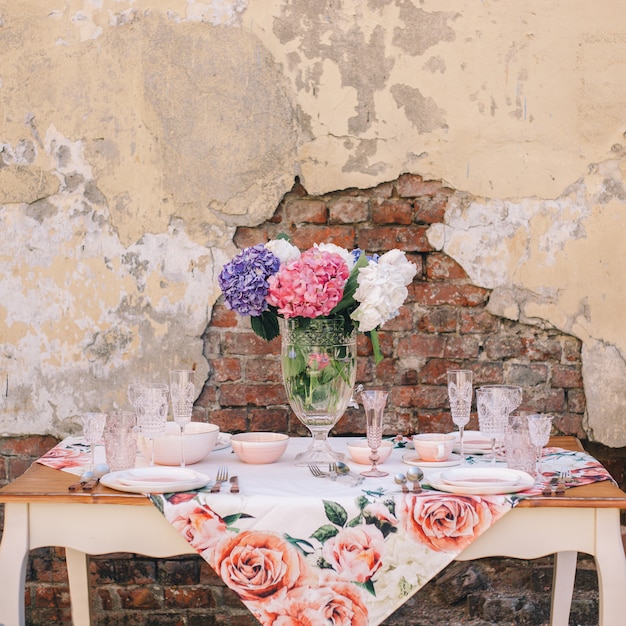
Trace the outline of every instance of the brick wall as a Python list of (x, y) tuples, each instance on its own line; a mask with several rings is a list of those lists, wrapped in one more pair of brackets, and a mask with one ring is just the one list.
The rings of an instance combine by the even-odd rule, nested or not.
[[(490, 293), (471, 284), (462, 268), (447, 256), (431, 249), (424, 234), (430, 224), (441, 221), (452, 191), (435, 181), (423, 181), (419, 176), (403, 175), (398, 180), (367, 190), (347, 190), (317, 197), (309, 196), (298, 183), (283, 200), (272, 218), (258, 227), (237, 229), (235, 241), (240, 248), (273, 238), (279, 233), (287, 233), (301, 250), (321, 241), (382, 253), (391, 248), (402, 248), (419, 269), (399, 316), (387, 324), (379, 335), (384, 359), (376, 368), (367, 338), (359, 337), (358, 383), (386, 385), (390, 390), (387, 414), (388, 434), (453, 430), (447, 404), (445, 373), (449, 367), (469, 367), (475, 372), (475, 384), (508, 383), (524, 387), (524, 408), (553, 413), (556, 432), (579, 436), (592, 453), (603, 460), (621, 485), (624, 479), (625, 450), (610, 450), (587, 442), (582, 426), (585, 404), (581, 373), (580, 344), (575, 338), (553, 330), (521, 325), (492, 315), (485, 309)], [(130, 624), (173, 625), (227, 624), (241, 626), (257, 623), (200, 558), (192, 556), (162, 559), (122, 554), (91, 558), (90, 564), (95, 623), (102, 626)], [(194, 419), (216, 422), (224, 431), (269, 430), (306, 434), (286, 403), (278, 359), (279, 339), (267, 344), (250, 330), (249, 322), (226, 309), (220, 300), (215, 307), (205, 334), (205, 354), (211, 365), (211, 374), (196, 404)], [(529, 562), (510, 559), (485, 559), (475, 563), (453, 564), (388, 620), (385, 624), (540, 624), (547, 621), (552, 561), (550, 557)], [(57, 548), (34, 550), (28, 563), (27, 624), (70, 624), (68, 593), (63, 551)], [(11, 481), (55, 441), (51, 437), (0, 438), (0, 484)], [(581, 555), (575, 595), (574, 618), (576, 624), (597, 624), (597, 582), (592, 560)], [(350, 408), (334, 430), (336, 434), (362, 434), (364, 430), (362, 413)], [(475, 413), (468, 428), (477, 428)]]

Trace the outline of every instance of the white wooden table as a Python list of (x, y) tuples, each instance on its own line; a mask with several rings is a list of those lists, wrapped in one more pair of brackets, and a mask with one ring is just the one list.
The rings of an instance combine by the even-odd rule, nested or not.
[[(23, 626), (26, 567), (29, 550), (46, 546), (65, 546), (74, 626), (87, 626), (90, 622), (87, 555), (125, 552), (161, 557), (195, 553), (186, 542), (145, 496), (116, 492), (101, 486), (92, 494), (66, 491), (76, 476), (35, 464), (24, 475), (0, 490), (0, 502), (5, 504), (5, 522), (0, 552), (0, 623), (4, 626)], [(458, 556), (458, 561), (493, 556), (504, 556), (527, 559), (556, 554), (556, 568), (553, 589), (551, 623), (557, 626), (567, 626), (573, 590), (577, 551), (594, 555), (598, 573), (600, 601), (600, 626), (626, 626), (626, 565), (620, 531), (620, 508), (626, 508), (626, 494), (607, 481), (568, 490), (564, 497), (538, 497), (525, 500), (495, 524)], [(573, 438), (556, 438), (550, 444), (574, 450), (579, 443)]]

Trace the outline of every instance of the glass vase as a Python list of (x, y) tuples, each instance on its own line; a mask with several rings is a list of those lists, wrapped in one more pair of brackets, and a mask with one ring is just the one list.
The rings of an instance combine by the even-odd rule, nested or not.
[(351, 325), (346, 330), (343, 318), (302, 318), (280, 319), (282, 347), (281, 356), (282, 375), (288, 401), (296, 416), (311, 433), (313, 440), (309, 448), (296, 456), (296, 465), (333, 463), (344, 459), (344, 455), (332, 449), (328, 442), (328, 434), (345, 412), (351, 397), (356, 375), (356, 333)]

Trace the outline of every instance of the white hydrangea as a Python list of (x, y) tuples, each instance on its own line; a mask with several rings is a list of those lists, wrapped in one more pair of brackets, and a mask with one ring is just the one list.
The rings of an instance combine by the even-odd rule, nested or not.
[(313, 245), (320, 250), (338, 254), (343, 258), (347, 265), (349, 271), (352, 271), (353, 267), (355, 263), (355, 260), (351, 252), (346, 249), (335, 244), (329, 243), (317, 243)]
[(277, 257), (282, 265), (298, 258), (301, 256), (300, 250), (286, 239), (281, 238), (268, 241), (264, 246)]
[(351, 314), (351, 318), (358, 322), (360, 332), (367, 332), (375, 329), (397, 315), (408, 294), (407, 285), (410, 284), (417, 271), (415, 265), (407, 260), (405, 252), (395, 249), (384, 254), (377, 261), (369, 261), (368, 265), (360, 269), (357, 279), (358, 285), (353, 298), (360, 303), (359, 307)]

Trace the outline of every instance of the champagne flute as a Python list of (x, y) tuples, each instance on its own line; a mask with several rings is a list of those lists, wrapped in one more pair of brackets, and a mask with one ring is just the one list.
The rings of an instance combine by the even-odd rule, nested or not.
[(97, 444), (101, 443), (106, 422), (107, 413), (98, 412), (86, 412), (81, 415), (84, 436), (90, 445), (90, 463), (89, 472), (93, 474), (95, 467), (95, 449)]
[(360, 394), (366, 415), (366, 429), (368, 445), (372, 451), (369, 458), (373, 466), (369, 470), (361, 472), (361, 476), (372, 477), (378, 477), (387, 476), (388, 473), (378, 469), (377, 464), (379, 459), (378, 450), (382, 441), (383, 421), (384, 409), (388, 395), (387, 391), (377, 390), (364, 390)]
[(552, 424), (553, 416), (538, 414), (533, 414), (527, 416), (530, 437), (531, 441), (536, 448), (537, 462), (537, 477), (540, 478), (542, 474), (542, 450), (549, 440)]
[(465, 458), (463, 437), (465, 425), (469, 422), (470, 417), (473, 389), (472, 385), (473, 379), (473, 374), (471, 370), (461, 369), (456, 370), (448, 370), (447, 374), (448, 392), (452, 419), (454, 423), (459, 429), (459, 436), (461, 463), (465, 463)]
[(195, 386), (194, 385), (194, 378), (195, 372), (192, 370), (174, 370), (170, 372), (170, 396), (172, 407), (174, 422), (180, 426), (180, 466), (185, 468), (184, 447), (184, 427), (191, 421), (192, 415)]

